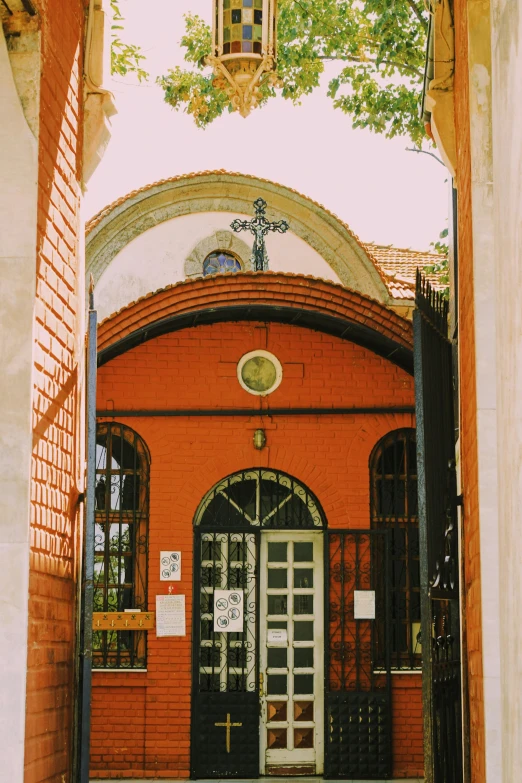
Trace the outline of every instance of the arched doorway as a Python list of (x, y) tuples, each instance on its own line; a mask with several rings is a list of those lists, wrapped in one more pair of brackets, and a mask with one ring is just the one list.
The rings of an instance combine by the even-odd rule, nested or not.
[(196, 777), (256, 777), (260, 774), (322, 774), (324, 761), (324, 711), (323, 692), (324, 670), (324, 580), (323, 535), (326, 520), (317, 499), (305, 486), (284, 472), (257, 468), (236, 473), (219, 482), (204, 498), (195, 516), (195, 557), (192, 760), (192, 774)]

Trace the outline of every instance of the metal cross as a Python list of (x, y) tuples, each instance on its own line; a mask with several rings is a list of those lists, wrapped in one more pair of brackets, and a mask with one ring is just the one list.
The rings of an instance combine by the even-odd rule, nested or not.
[(268, 258), (265, 246), (265, 236), (270, 231), (276, 231), (280, 233), (285, 233), (289, 228), (289, 224), (284, 220), (271, 222), (267, 220), (265, 214), (267, 203), (261, 197), (254, 202), (255, 216), (251, 221), (236, 219), (231, 223), (231, 227), (236, 233), (248, 229), (254, 236), (254, 240), (252, 256), (252, 261), (255, 271), (268, 271)]
[(231, 753), (231, 727), (240, 727), (244, 724), (240, 723), (232, 723), (230, 720), (230, 713), (227, 713), (227, 718), (226, 722), (218, 722), (214, 724), (217, 727), (226, 727), (226, 749), (227, 753)]

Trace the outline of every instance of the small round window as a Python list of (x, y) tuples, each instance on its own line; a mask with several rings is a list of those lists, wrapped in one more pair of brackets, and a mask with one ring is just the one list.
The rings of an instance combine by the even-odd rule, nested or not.
[(272, 354), (266, 351), (260, 350), (256, 350), (246, 354), (240, 359), (237, 369), (237, 375), (240, 385), (249, 393), (262, 396), (267, 395), (271, 393), (278, 388), (282, 380), (282, 366), (278, 359)]
[(215, 251), (207, 256), (203, 264), (203, 275), (206, 276), (221, 273), (233, 273), (241, 271), (242, 268), (240, 263), (234, 255), (223, 251)]

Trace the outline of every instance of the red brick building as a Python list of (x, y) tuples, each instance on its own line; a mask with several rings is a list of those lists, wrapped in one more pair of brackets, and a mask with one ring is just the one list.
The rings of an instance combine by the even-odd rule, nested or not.
[[(339, 220), (308, 199), (269, 182), (212, 171), (155, 184), (111, 205), (88, 224), (87, 265), (96, 277), (95, 295), (103, 318), (99, 331), (97, 490), (91, 765), (94, 777), (256, 777), (260, 774), (346, 774), (374, 778), (423, 776), (420, 620), (411, 311), (416, 254), (362, 245)], [(249, 249), (228, 228), (234, 215), (247, 214), (257, 194), (267, 199), (272, 215), (289, 220), (290, 232), (267, 243), (272, 273), (251, 273)], [(221, 590), (235, 590), (245, 601), (243, 630), (223, 633), (215, 625)], [(184, 629), (163, 637), (157, 597), (184, 601)], [(357, 618), (359, 601), (372, 594), (376, 611)], [(179, 581), (169, 581), (169, 556), (181, 564)], [(326, 280), (298, 274), (299, 267), (314, 270)], [(153, 621), (146, 631), (131, 623)], [(356, 710), (356, 726), (346, 716)]]

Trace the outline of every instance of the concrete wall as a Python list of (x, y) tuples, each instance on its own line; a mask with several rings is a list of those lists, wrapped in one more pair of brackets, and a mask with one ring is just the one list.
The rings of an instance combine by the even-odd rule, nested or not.
[(500, 666), (502, 697), (501, 725), (502, 729), (502, 782), (509, 783), (519, 779), (522, 762), (522, 549), (521, 522), (522, 496), (522, 310), (520, 298), (522, 287), (522, 115), (521, 89), (522, 77), (522, 9), (520, 3), (509, 0), (491, 0), (491, 11), (493, 149), (492, 154), (492, 178), (494, 185), (493, 217), (494, 221), (494, 284), (496, 311), (496, 380), (498, 471), (497, 475), (500, 546)]
[(0, 103), (2, 115), (0, 126), (0, 349), (2, 371), (0, 375), (0, 447), (1, 459), (0, 482), (0, 585), (2, 628), (0, 639), (0, 734), (4, 749), (0, 779), (7, 781), (23, 781), (28, 606), (27, 601), (29, 570), (29, 517), (32, 433), (31, 428), (31, 403), (33, 372), (33, 321), (36, 266), (37, 164), (37, 143), (27, 123), (14, 82), (3, 30), (0, 22)]

